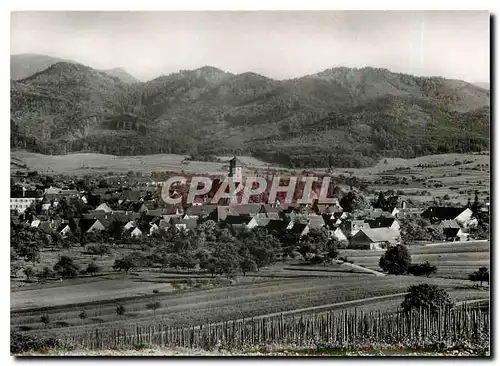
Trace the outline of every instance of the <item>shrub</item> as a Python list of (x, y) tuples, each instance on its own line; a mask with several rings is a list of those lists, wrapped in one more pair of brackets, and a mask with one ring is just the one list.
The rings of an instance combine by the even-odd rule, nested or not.
[(480, 267), (479, 270), (469, 275), (469, 280), (474, 282), (478, 281), (480, 282), (480, 286), (482, 287), (482, 283), (485, 282), (489, 283), (489, 273), (487, 268), (485, 267)]
[(124, 306), (122, 305), (118, 305), (116, 309), (116, 311), (117, 315), (121, 316), (125, 314), (126, 310)]
[(438, 310), (452, 307), (453, 303), (449, 295), (442, 289), (435, 285), (424, 284), (421, 284), (408, 287), (408, 293), (401, 305), (404, 311), (409, 311), (413, 309), (427, 308), (434, 313)]
[(406, 246), (399, 244), (399, 245), (389, 248), (381, 257), (379, 261), (379, 265), (382, 270), (390, 274), (401, 275), (407, 273), (408, 269), (411, 264), (411, 257), (409, 252)]
[(47, 327), (50, 322), (50, 317), (46, 314), (45, 314), (41, 316), (40, 320)]
[(92, 275), (94, 275), (100, 271), (100, 267), (94, 262), (90, 262), (85, 270), (86, 273)]
[(87, 254), (103, 256), (104, 254), (108, 254), (111, 251), (109, 246), (104, 244), (91, 244), (86, 246), (86, 252)]
[(161, 308), (161, 303), (159, 302), (154, 302), (146, 304), (146, 308), (149, 310), (153, 310), (154, 314), (155, 313), (157, 309)]
[(79, 266), (75, 263), (74, 263), (73, 259), (67, 256), (61, 256), (58, 262), (53, 267), (54, 271), (61, 275), (64, 278), (71, 278), (76, 277), (79, 273)]
[(23, 271), (25, 275), (27, 280), (30, 281), (33, 276), (34, 276), (36, 272), (33, 266), (27, 266), (23, 268)]
[(11, 354), (17, 354), (25, 352), (34, 351), (45, 351), (50, 349), (63, 348), (68, 348), (60, 340), (53, 338), (41, 338), (37, 336), (21, 334), (17, 332), (11, 332), (10, 337), (10, 350)]
[(324, 258), (320, 256), (317, 255), (315, 256), (310, 259), (310, 263), (313, 264), (322, 264), (324, 260)]
[(425, 263), (410, 265), (409, 269), (408, 267), (408, 272), (413, 275), (418, 276), (428, 276), (436, 272), (437, 271), (437, 267), (433, 265), (431, 265), (427, 260)]

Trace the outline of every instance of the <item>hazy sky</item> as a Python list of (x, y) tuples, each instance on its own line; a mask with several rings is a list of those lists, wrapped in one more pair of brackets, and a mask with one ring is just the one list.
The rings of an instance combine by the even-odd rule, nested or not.
[(163, 74), (210, 65), (235, 73), (252, 71), (277, 79), (291, 78), (313, 73), (337, 66), (357, 67), (370, 66), (387, 68), (394, 71), (426, 76), (441, 76), (472, 81), (489, 81), (489, 12), (467, 11), (425, 12), (340, 11), (306, 12), (277, 11), (269, 12), (11, 12), (11, 54), (36, 53), (67, 58), (97, 68), (123, 67), (139, 79), (147, 80)]

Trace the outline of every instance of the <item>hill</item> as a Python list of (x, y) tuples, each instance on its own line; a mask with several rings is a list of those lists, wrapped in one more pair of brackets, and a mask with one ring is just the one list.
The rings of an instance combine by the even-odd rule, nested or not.
[(481, 88), (488, 90), (490, 90), (490, 83), (488, 82), (477, 82), (473, 84)]
[[(37, 73), (42, 71), (59, 62), (76, 63), (75, 61), (39, 54), (19, 54), (10, 56), (11, 80), (19, 80), (27, 78)], [(125, 83), (135, 83), (140, 81), (132, 76), (124, 68), (112, 68), (114, 69), (102, 70), (101, 71), (111, 76), (117, 77)]]
[(146, 83), (128, 84), (119, 79), (85, 66), (62, 62), (20, 81), (11, 83), (11, 122), (14, 133), (12, 145), (43, 153), (61, 153), (81, 151), (120, 155), (140, 155), (161, 153), (190, 154), (196, 157), (231, 154), (245, 154), (292, 167), (324, 167), (330, 164), (340, 167), (360, 167), (374, 164), (381, 156), (411, 158), (427, 154), (483, 150), (489, 148), (489, 91), (462, 81), (434, 77), (427, 78), (391, 72), (385, 69), (365, 68), (360, 69), (336, 68), (296, 79), (277, 81), (254, 73), (232, 74), (210, 66), (162, 76)]
[(112, 68), (114, 69), (102, 70), (101, 71), (111, 76), (113, 76), (119, 78), (122, 82), (130, 84), (140, 82), (139, 80), (134, 77), (124, 69), (122, 68)]
[(44, 55), (36, 54), (19, 54), (15, 55), (10, 55), (10, 75), (11, 80), (20, 80), (28, 77), (34, 74), (46, 69), (52, 65), (59, 62), (64, 62), (75, 63), (72, 61), (63, 59)]

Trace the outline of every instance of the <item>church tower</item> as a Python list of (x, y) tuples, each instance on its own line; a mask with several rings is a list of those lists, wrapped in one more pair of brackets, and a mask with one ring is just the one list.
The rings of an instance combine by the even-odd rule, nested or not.
[(242, 169), (241, 162), (234, 156), (229, 162), (229, 172), (228, 177), (232, 177), (235, 181), (240, 182), (242, 182)]

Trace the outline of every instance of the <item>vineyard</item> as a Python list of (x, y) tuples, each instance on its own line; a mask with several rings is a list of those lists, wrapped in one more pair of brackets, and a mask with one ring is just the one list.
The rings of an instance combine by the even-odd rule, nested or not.
[(362, 344), (388, 344), (400, 347), (423, 347), (427, 345), (442, 343), (448, 344), (467, 343), (472, 347), (487, 348), (489, 341), (489, 313), (478, 306), (463, 305), (453, 309), (443, 310), (434, 313), (425, 308), (407, 313), (400, 311), (393, 313), (352, 311), (332, 312), (298, 317), (287, 317), (279, 316), (271, 318), (253, 319), (243, 319), (200, 326), (171, 326), (163, 324), (152, 324), (131, 330), (113, 328), (106, 330), (98, 330), (74, 334), (66, 339), (75, 346), (90, 349), (105, 349), (145, 345), (165, 347), (179, 347), (210, 350), (215, 348), (220, 349), (245, 349), (273, 345), (287, 346), (296, 348), (325, 346), (332, 347), (347, 348)]

